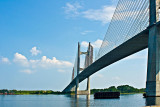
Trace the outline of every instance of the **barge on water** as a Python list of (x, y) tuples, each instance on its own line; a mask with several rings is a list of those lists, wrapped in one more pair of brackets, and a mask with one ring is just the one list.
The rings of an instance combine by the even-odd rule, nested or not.
[(116, 98), (120, 98), (120, 92), (96, 92), (94, 95), (94, 99), (109, 99)]

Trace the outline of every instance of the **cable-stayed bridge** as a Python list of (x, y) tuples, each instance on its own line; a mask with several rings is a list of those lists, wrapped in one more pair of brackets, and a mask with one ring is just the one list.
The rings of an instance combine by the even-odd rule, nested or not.
[[(75, 91), (75, 94), (81, 94), (79, 90), (78, 92), (79, 83), (83, 81), (84, 79), (88, 78), (87, 87), (86, 91), (81, 92), (89, 94), (90, 91), (89, 76), (97, 72), (103, 68), (130, 55), (142, 50), (146, 48), (148, 48), (148, 64), (147, 75), (146, 90), (146, 94), (148, 97), (153, 96), (160, 96), (160, 73), (159, 75), (160, 69), (160, 25), (159, 18), (160, 0), (119, 0), (115, 11), (111, 21), (104, 39), (100, 49), (96, 57), (96, 59), (92, 64), (93, 56), (93, 50), (91, 45), (89, 44), (87, 52), (81, 52), (80, 49), (80, 45), (78, 45), (78, 51), (73, 71), (72, 80), (70, 84), (62, 91), (64, 92)], [(84, 69), (80, 68), (80, 55), (85, 53), (86, 57), (85, 61), (85, 65)]]

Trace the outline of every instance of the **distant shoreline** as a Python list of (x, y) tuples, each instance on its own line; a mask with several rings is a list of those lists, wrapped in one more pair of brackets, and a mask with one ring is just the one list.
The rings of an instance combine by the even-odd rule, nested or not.
[[(58, 95), (68, 95), (73, 94), (74, 96), (74, 92), (68, 92), (66, 93), (58, 91), (46, 90), (13, 90), (1, 89), (0, 91), (0, 95), (51, 95), (49, 94)], [(110, 88), (100, 89), (91, 89), (90, 92), (91, 90), (91, 94), (93, 94), (97, 92), (120, 92), (122, 94), (136, 94), (145, 93), (145, 88), (140, 88), (142, 89), (135, 88), (131, 86), (127, 85), (122, 85), (117, 87), (113, 86), (109, 87)]]
[[(66, 94), (62, 93), (63, 94), (6, 94), (7, 95), (76, 95), (74, 94), (69, 94), (71, 93)], [(138, 94), (144, 94), (142, 93), (120, 93), (120, 95), (125, 95)], [(5, 94), (4, 94), (0, 94), (0, 96), (5, 96)], [(93, 95), (95, 94), (91, 94), (89, 95)]]

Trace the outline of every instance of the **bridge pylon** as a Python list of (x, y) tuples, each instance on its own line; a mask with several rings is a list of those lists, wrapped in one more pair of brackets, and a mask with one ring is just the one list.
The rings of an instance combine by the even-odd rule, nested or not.
[(150, 24), (148, 28), (149, 30), (148, 49), (148, 63), (147, 74), (146, 91), (146, 96), (149, 97), (155, 97), (159, 96), (160, 98), (160, 27), (157, 26), (157, 22), (159, 21), (159, 14), (160, 0), (150, 0), (150, 20), (149, 22)]
[[(80, 45), (78, 42), (78, 51), (77, 58), (76, 58), (74, 66), (72, 72), (72, 76), (71, 80), (72, 82), (75, 78), (76, 80), (76, 85), (73, 87), (72, 87), (71, 91), (74, 91), (75, 93), (75, 95), (89, 95), (90, 93), (90, 79), (88, 76), (87, 81), (87, 85), (86, 90), (79, 90), (79, 80), (78, 76), (80, 72), (81, 71), (82, 71), (86, 68), (93, 63), (93, 48), (89, 42), (89, 44), (87, 52), (81, 52), (80, 49)], [(80, 65), (80, 57), (81, 55), (85, 55), (85, 59), (84, 68), (81, 68)]]

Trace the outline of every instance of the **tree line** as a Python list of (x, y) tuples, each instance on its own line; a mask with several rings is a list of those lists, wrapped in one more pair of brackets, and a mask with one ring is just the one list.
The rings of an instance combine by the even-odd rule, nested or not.
[[(121, 94), (126, 93), (143, 93), (145, 92), (145, 88), (140, 88), (142, 89), (135, 88), (131, 86), (127, 85), (122, 85), (117, 87), (113, 86), (109, 87), (110, 88), (98, 89), (91, 89), (91, 94), (93, 94), (97, 92), (120, 92)], [(0, 95), (6, 94), (13, 95), (20, 95), (35, 94), (74, 94), (74, 92), (70, 92), (64, 93), (59, 91), (45, 90), (11, 90), (4, 89), (0, 90)]]
[(100, 89), (91, 89), (91, 94), (93, 94), (97, 92), (120, 92), (121, 94), (126, 93), (144, 93), (145, 92), (145, 88), (140, 88), (142, 89), (135, 88), (131, 86), (127, 85), (122, 85), (117, 87), (113, 86), (109, 87), (110, 88)]

